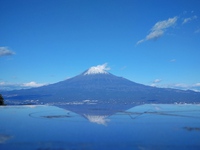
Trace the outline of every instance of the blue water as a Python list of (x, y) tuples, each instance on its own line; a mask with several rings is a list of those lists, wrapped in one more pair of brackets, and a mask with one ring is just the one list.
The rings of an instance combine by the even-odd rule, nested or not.
[(54, 106), (6, 106), (0, 107), (0, 150), (10, 150), (14, 149), (25, 150), (80, 150), (84, 149), (86, 150), (119, 149), (128, 150), (126, 149), (135, 150), (140, 150), (181, 149), (200, 150), (200, 105), (191, 105), (187, 104), (179, 105), (149, 104), (134, 107), (127, 110), (116, 110), (116, 112), (111, 114), (107, 113), (108, 115), (100, 113), (94, 110), (90, 112), (82, 110), (83, 111), (73, 109), (74, 112)]

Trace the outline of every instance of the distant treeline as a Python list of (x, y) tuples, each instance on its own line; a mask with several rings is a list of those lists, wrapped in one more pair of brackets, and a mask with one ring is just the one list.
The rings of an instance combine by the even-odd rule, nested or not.
[(2, 95), (0, 93), (0, 105), (4, 105), (4, 99)]

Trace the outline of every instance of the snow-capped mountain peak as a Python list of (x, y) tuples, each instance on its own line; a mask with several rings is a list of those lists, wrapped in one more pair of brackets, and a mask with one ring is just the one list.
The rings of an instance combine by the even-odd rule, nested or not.
[(106, 66), (108, 65), (105, 63), (106, 64), (94, 66), (88, 69), (84, 74), (84, 75), (99, 74), (108, 74), (107, 70), (110, 70), (110, 68)]

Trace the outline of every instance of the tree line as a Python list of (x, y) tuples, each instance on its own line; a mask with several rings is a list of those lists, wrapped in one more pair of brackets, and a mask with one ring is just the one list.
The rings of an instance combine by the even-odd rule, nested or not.
[(0, 93), (0, 105), (4, 105), (4, 99), (2, 95)]

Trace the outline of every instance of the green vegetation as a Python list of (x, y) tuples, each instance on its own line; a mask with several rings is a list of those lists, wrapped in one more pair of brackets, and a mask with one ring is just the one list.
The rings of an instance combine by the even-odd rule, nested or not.
[(4, 105), (4, 99), (2, 95), (0, 93), (0, 105)]

